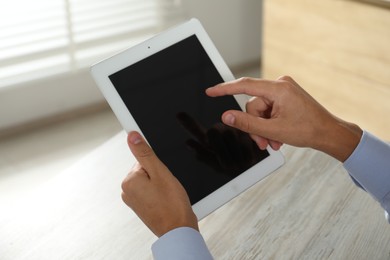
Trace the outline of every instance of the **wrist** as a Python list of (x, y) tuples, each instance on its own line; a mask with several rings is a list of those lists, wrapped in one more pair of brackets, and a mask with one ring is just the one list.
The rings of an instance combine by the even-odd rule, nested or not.
[[(157, 235), (155, 236), (160, 237), (173, 230), (180, 228), (190, 228), (195, 230), (199, 232), (198, 220), (197, 219), (196, 215), (191, 211), (187, 213), (189, 214), (184, 213), (183, 215), (177, 214), (183, 217), (177, 219), (177, 218), (173, 221), (171, 217), (169, 216), (162, 217), (158, 226), (159, 229), (155, 231), (151, 230)], [(164, 222), (164, 220), (166, 221), (168, 222)]]
[(359, 143), (361, 139), (363, 132), (361, 128), (355, 124), (350, 123), (337, 118), (333, 118), (329, 124), (322, 128), (322, 131), (319, 131), (319, 143), (317, 147), (313, 147), (316, 149), (324, 152), (333, 157), (341, 162), (343, 162), (348, 159)]

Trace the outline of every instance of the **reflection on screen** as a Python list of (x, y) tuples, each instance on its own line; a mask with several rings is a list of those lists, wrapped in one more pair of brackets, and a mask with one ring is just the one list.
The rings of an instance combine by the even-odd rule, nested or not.
[(224, 81), (207, 55), (197, 37), (194, 35), (143, 60), (111, 75), (110, 79), (140, 128), (157, 155), (167, 166), (183, 185), (189, 195), (192, 205), (228, 182), (270, 154), (266, 151), (259, 150), (254, 142), (244, 133), (221, 123), (220, 119), (223, 112), (229, 109), (241, 110), (239, 106), (232, 96), (213, 98), (208, 97), (205, 93), (205, 89)]

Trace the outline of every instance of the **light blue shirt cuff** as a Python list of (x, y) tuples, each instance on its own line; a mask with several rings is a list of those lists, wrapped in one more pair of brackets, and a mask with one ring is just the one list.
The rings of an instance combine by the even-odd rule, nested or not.
[(360, 142), (350, 157), (344, 162), (344, 166), (351, 176), (360, 186), (377, 200), (387, 212), (390, 212), (390, 145), (382, 141), (366, 131), (364, 131)]
[(209, 260), (213, 259), (202, 236), (199, 232), (192, 228), (186, 227), (181, 227), (173, 230), (165, 234), (158, 239), (152, 246), (152, 251), (154, 259), (159, 260)]

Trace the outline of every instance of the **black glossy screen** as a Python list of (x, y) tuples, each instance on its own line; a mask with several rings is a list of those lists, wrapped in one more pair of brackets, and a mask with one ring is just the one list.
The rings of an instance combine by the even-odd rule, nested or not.
[(220, 119), (223, 112), (229, 109), (241, 109), (234, 98), (230, 96), (211, 98), (205, 94), (205, 89), (216, 84), (223, 82), (223, 80), (195, 35), (194, 35), (147, 58), (111, 75), (110, 79), (143, 133), (160, 159), (164, 162), (185, 188), (193, 204), (228, 182), (241, 173), (269, 155), (267, 151), (260, 151), (253, 141), (244, 133), (222, 124)]

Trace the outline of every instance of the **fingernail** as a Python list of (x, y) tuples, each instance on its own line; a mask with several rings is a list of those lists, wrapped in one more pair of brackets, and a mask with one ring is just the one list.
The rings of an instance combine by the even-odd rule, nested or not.
[(130, 137), (130, 141), (131, 143), (137, 145), (135, 144), (139, 144), (142, 140), (140, 135), (136, 133), (132, 134)]
[(235, 117), (231, 114), (227, 114), (226, 116), (225, 114), (224, 121), (225, 123), (229, 125), (234, 125), (235, 119)]

